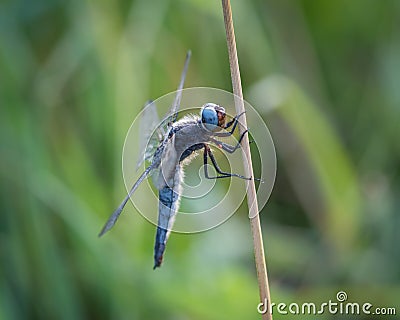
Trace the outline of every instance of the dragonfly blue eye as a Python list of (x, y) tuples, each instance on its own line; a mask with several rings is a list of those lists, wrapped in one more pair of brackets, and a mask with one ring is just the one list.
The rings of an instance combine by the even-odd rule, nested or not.
[(216, 126), (218, 126), (218, 114), (215, 108), (216, 105), (210, 103), (203, 106), (203, 107), (201, 111), (201, 116), (202, 122), (206, 129), (211, 131), (215, 130)]

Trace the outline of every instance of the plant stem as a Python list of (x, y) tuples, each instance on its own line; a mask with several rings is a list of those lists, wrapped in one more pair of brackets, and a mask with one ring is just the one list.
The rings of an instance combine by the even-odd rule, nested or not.
[[(270, 297), (269, 285), (266, 266), (261, 228), (254, 179), (252, 179), (247, 182), (247, 199), (249, 210), (249, 215), (252, 234), (256, 267), (259, 287), (260, 301), (263, 303), (268, 302), (268, 307), (271, 302)], [(235, 39), (230, 0), (222, 0), (222, 7), (223, 11), (230, 67), (233, 90), (235, 97), (235, 103), (236, 113), (240, 114), (245, 111), (243, 97), (239, 67)], [(245, 135), (242, 144), (243, 160), (246, 176), (253, 176), (253, 172), (250, 149), (248, 135)], [(241, 134), (247, 127), (247, 123), (245, 114), (241, 117), (242, 123), (240, 130)], [(262, 318), (266, 320), (273, 319), (269, 309), (263, 314)]]

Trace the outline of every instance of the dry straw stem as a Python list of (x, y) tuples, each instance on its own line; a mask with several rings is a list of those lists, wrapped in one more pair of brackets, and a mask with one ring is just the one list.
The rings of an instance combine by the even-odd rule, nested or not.
[[(249, 210), (249, 214), (253, 240), (256, 267), (259, 287), (260, 299), (263, 303), (271, 301), (270, 296), (268, 279), (264, 251), (257, 199), (254, 179), (247, 181), (247, 199)], [(229, 0), (222, 0), (222, 4), (228, 49), (231, 74), (233, 88), (233, 92), (235, 96), (235, 103), (236, 113), (240, 114), (245, 111), (243, 97), (237, 54), (231, 8)], [(250, 149), (248, 136), (246, 134), (242, 142), (242, 151), (244, 155), (243, 159), (245, 171), (247, 176), (253, 176), (253, 172)], [(247, 123), (245, 115), (241, 118), (243, 126), (240, 126), (241, 134), (247, 127)], [(262, 315), (263, 319), (273, 319), (269, 309), (268, 312)]]

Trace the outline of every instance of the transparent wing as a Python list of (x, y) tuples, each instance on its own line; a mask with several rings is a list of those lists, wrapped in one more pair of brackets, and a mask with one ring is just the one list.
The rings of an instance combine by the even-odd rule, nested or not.
[(134, 184), (128, 194), (118, 207), (112, 214), (109, 218), (99, 234), (99, 238), (103, 235), (113, 227), (118, 219), (124, 207), (132, 195), (136, 190), (138, 187), (147, 177), (155, 167), (155, 166), (151, 165), (145, 170)]
[(160, 123), (155, 103), (152, 101), (148, 101), (145, 106), (143, 112), (139, 130), (140, 130), (140, 140), (139, 157), (137, 163), (137, 169), (142, 165), (144, 161), (151, 159), (160, 143), (167, 138), (166, 135), (170, 126), (176, 121), (181, 100), (182, 95), (182, 91), (184, 84), (191, 55), (190, 49), (187, 53), (180, 81), (174, 101), (171, 108), (162, 122)]
[(163, 139), (165, 134), (165, 130), (164, 127), (159, 125), (159, 118), (157, 112), (156, 106), (154, 101), (149, 100), (145, 105), (139, 127), (139, 155), (136, 168), (137, 169), (141, 166), (143, 162), (150, 159), (153, 155), (157, 148), (159, 144)]
[[(154, 102), (150, 101), (146, 103), (142, 118), (140, 125), (140, 146), (138, 163), (138, 167), (146, 160), (153, 156), (160, 145), (159, 153), (162, 153), (165, 142), (168, 138), (167, 132), (169, 128), (177, 119), (177, 113), (179, 109), (182, 95), (182, 91), (186, 75), (191, 54), (188, 50), (183, 70), (175, 98), (170, 110), (160, 125), (157, 112)], [(150, 175), (157, 171), (159, 164), (159, 159), (155, 162), (153, 158), (151, 165), (145, 170), (134, 184), (128, 194), (118, 207), (109, 218), (99, 234), (99, 238), (113, 227), (118, 219), (125, 205), (141, 183)]]
[(169, 120), (168, 121), (169, 126), (177, 120), (178, 112), (179, 109), (182, 96), (182, 91), (184, 84), (188, 68), (189, 63), (191, 56), (191, 51), (189, 50), (186, 55), (186, 57), (183, 70), (181, 75), (181, 79), (177, 89), (177, 92), (173, 103), (170, 110), (165, 118)]

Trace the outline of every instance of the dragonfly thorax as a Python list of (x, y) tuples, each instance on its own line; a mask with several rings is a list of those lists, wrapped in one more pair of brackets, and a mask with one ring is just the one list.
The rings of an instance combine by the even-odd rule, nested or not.
[(200, 113), (201, 117), (201, 121), (203, 125), (204, 128), (209, 131), (215, 131), (219, 130), (224, 127), (225, 123), (225, 118), (226, 114), (224, 108), (216, 104), (212, 103), (206, 103), (201, 109)]

